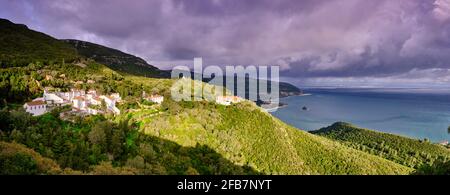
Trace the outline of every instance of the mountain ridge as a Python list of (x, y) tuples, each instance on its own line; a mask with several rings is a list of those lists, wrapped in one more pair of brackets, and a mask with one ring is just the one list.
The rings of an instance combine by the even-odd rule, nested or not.
[(93, 59), (98, 62), (106, 65), (112, 69), (118, 71), (125, 73), (142, 76), (148, 77), (163, 78), (169, 78), (170, 76), (169, 72), (160, 70), (156, 67), (147, 63), (144, 59), (121, 51), (117, 49), (110, 48), (102, 45), (85, 41), (78, 40), (72, 39), (63, 39), (61, 40), (73, 46), (78, 52), (82, 56)]
[(41, 32), (35, 31), (22, 24), (16, 24), (8, 20), (0, 18), (0, 67), (13, 66), (25, 66), (32, 62), (38, 61), (42, 63), (65, 62), (63, 61), (70, 62), (76, 60), (78, 55), (75, 49), (69, 45)]
[[(83, 41), (71, 39), (63, 39), (62, 41), (66, 42), (70, 44), (76, 48), (79, 54), (85, 57), (94, 59), (96, 61), (106, 65), (112, 69), (124, 73), (148, 77), (161, 78), (171, 78), (171, 73), (167, 70), (161, 70), (154, 66), (149, 64), (143, 59), (116, 49), (111, 48), (94, 43)], [(280, 97), (284, 97), (298, 95), (302, 94), (302, 90), (295, 86), (289, 83), (285, 82), (278, 82), (280, 91)], [(225, 80), (233, 77), (224, 75), (223, 78), (224, 82), (223, 86), (225, 86)], [(192, 72), (188, 72), (193, 79), (195, 74), (199, 75), (199, 73)], [(212, 79), (203, 78), (202, 81), (207, 82)], [(274, 84), (274, 81), (270, 82)], [(235, 80), (237, 77), (235, 75)], [(248, 87), (248, 80), (247, 85)]]
[[(59, 63), (81, 61), (85, 58), (92, 59), (107, 66), (112, 69), (120, 72), (126, 74), (157, 78), (170, 78), (170, 71), (165, 70), (161, 70), (154, 66), (149, 64), (143, 59), (116, 49), (85, 41), (70, 39), (63, 39), (59, 40), (40, 32), (29, 29), (25, 24), (16, 24), (8, 20), (0, 18), (1, 35), (0, 40), (5, 40), (0, 42), (0, 66), (25, 66), (31, 63), (37, 62), (46, 63)], [(280, 97), (294, 96), (302, 94), (302, 90), (292, 84), (284, 82), (279, 82)], [(248, 85), (246, 85), (246, 98), (248, 95)], [(205, 78), (203, 81), (208, 82), (210, 79)], [(230, 77), (224, 76), (224, 81)], [(190, 72), (192, 76), (197, 73)], [(21, 50), (13, 49), (15, 48), (21, 48)], [(15, 40), (15, 42), (10, 41)]]

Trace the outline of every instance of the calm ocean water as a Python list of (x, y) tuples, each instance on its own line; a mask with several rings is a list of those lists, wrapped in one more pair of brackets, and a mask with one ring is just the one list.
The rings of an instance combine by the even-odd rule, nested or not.
[[(272, 114), (287, 123), (304, 130), (316, 130), (320, 128), (328, 126), (338, 121), (343, 121), (351, 123), (361, 127), (420, 139), (427, 138), (435, 142), (438, 142), (450, 140), (450, 135), (447, 130), (450, 123), (450, 90), (403, 89), (311, 89), (304, 92), (313, 94), (309, 96), (294, 96), (281, 99), (281, 102), (288, 104), (287, 107), (281, 108)], [(309, 110), (305, 111), (301, 109), (305, 105)]]

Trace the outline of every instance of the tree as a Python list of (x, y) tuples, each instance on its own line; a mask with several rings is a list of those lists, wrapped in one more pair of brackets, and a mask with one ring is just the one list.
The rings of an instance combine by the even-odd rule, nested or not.
[(0, 156), (0, 175), (33, 175), (38, 173), (38, 167), (36, 161), (29, 155), (21, 153), (17, 153), (11, 156), (1, 155)]
[(128, 175), (137, 174), (138, 172), (136, 169), (128, 167), (113, 167), (111, 163), (112, 162), (101, 162), (100, 164), (92, 167), (92, 171), (91, 173), (95, 175)]
[(18, 130), (14, 129), (10, 134), (11, 141), (12, 140), (16, 142), (21, 143), (24, 141), (24, 136), (22, 132)]
[(107, 147), (106, 146), (107, 142), (106, 138), (106, 134), (104, 128), (104, 123), (97, 123), (91, 130), (88, 135), (88, 138), (91, 143), (91, 144), (98, 145), (99, 145), (102, 150)]
[(119, 159), (119, 158), (122, 154), (124, 152), (123, 147), (125, 139), (125, 134), (122, 129), (116, 129), (113, 133), (113, 135), (111, 141), (111, 151), (115, 159)]
[(65, 144), (67, 137), (62, 134), (61, 134), (57, 136), (56, 137), (54, 143), (53, 141), (52, 149), (53, 153), (54, 153), (59, 156), (63, 156), (67, 153), (67, 149), (69, 149), (64, 146), (66, 146)]
[(140, 156), (136, 156), (136, 157), (128, 159), (126, 162), (126, 166), (138, 169), (144, 169), (146, 168), (146, 164), (144, 158)]
[(188, 167), (188, 168), (185, 172), (186, 175), (199, 175), (200, 174), (196, 169), (192, 167)]
[(423, 165), (416, 170), (413, 174), (420, 175), (450, 175), (450, 161), (446, 161), (438, 160), (437, 161), (432, 164), (434, 165), (426, 165), (428, 164)]

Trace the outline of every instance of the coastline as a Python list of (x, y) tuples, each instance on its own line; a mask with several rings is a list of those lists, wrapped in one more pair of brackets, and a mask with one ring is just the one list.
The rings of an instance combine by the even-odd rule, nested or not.
[[(382, 92), (364, 91), (344, 91), (324, 90), (323, 92), (319, 91), (311, 91), (314, 96), (302, 98), (292, 98), (280, 99), (280, 101), (288, 103), (288, 106), (270, 113), (279, 119), (300, 129), (309, 130), (316, 130), (327, 126), (339, 121), (345, 121), (367, 129), (375, 129), (381, 132), (389, 133), (420, 140), (427, 139), (435, 143), (438, 143), (450, 140), (450, 134), (447, 133), (447, 129), (450, 123), (448, 107), (450, 103), (448, 99), (450, 95), (444, 94), (402, 93)], [(313, 110), (313, 112), (301, 112), (302, 105)], [(295, 96), (307, 96), (312, 94), (303, 94)], [(416, 124), (413, 126), (411, 121)]]
[(282, 98), (291, 97), (296, 97), (309, 96), (314, 95), (310, 93), (306, 93), (304, 94), (292, 95), (284, 97)]
[[(269, 108), (265, 108), (265, 106), (269, 106), (273, 104), (262, 104), (258, 106), (260, 107), (267, 111), (268, 112), (273, 112), (279, 109), (288, 107), (289, 105), (289, 104), (284, 102), (280, 102), (278, 105), (278, 106), (271, 107)], [(283, 97), (279, 97), (281, 98), (298, 97), (306, 96), (310, 96), (314, 94), (308, 93), (304, 94), (301, 94), (291, 95)]]

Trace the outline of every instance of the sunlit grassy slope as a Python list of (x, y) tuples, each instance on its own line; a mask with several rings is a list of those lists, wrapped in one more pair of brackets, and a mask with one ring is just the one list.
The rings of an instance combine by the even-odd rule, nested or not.
[[(173, 141), (184, 146), (206, 145), (238, 165), (248, 165), (265, 174), (408, 174), (411, 169), (379, 157), (362, 152), (345, 146), (337, 142), (302, 131), (287, 125), (262, 110), (251, 102), (245, 102), (226, 107), (208, 102), (174, 102), (168, 99), (164, 106), (169, 110), (155, 113), (151, 110), (140, 110), (126, 114), (134, 122), (138, 124), (141, 132)], [(139, 79), (143, 82), (151, 83), (155, 80)]]

